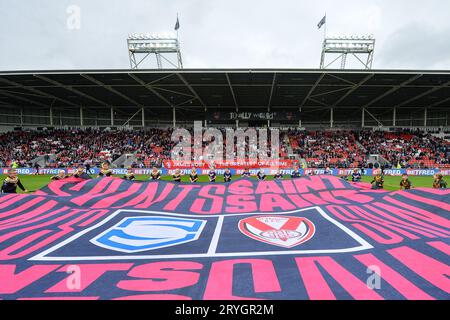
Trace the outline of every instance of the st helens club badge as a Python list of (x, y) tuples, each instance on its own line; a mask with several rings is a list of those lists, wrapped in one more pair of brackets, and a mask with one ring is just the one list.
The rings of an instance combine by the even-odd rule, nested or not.
[(314, 224), (306, 218), (302, 217), (274, 216), (261, 216), (257, 217), (252, 217), (244, 219), (239, 222), (239, 230), (244, 234), (252, 239), (285, 248), (293, 248), (309, 240), (314, 236), (315, 230)]

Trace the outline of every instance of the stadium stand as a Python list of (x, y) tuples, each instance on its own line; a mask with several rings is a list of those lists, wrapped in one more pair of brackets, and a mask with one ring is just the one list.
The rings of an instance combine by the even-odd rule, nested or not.
[[(171, 150), (175, 143), (171, 141), (172, 129), (101, 131), (97, 129), (75, 130), (18, 131), (0, 134), (0, 165), (9, 166), (13, 160), (21, 167), (31, 166), (34, 159), (44, 156), (48, 167), (67, 167), (88, 161), (91, 165), (96, 166), (105, 161), (113, 162), (124, 154), (133, 154), (135, 160), (131, 163), (131, 167), (144, 167), (161, 166), (163, 160), (169, 160)], [(302, 131), (294, 129), (282, 133), (280, 155), (282, 159), (287, 159), (290, 150), (301, 159), (305, 159), (309, 168), (320, 168), (331, 167), (340, 168), (367, 167), (370, 155), (381, 155), (393, 168), (433, 168), (437, 166), (444, 168), (450, 168), (450, 146), (448, 141), (419, 131), (386, 132), (380, 131)]]
[(450, 146), (447, 141), (436, 137), (430, 134), (423, 133), (419, 131), (409, 131), (405, 130), (399, 133), (385, 132), (361, 131), (358, 140), (370, 154), (380, 154), (390, 163), (395, 166), (400, 166), (403, 168), (433, 168), (437, 166), (444, 168), (450, 167)]
[(46, 161), (46, 165), (50, 167), (66, 167), (89, 161), (94, 165), (98, 165), (104, 161), (112, 162), (125, 153), (135, 154), (140, 163), (152, 164), (156, 165), (170, 156), (170, 130), (153, 129), (146, 131), (102, 131), (93, 129), (81, 130), (76, 130), (21, 131), (8, 132), (0, 135), (0, 161), (8, 167), (14, 159), (22, 167), (28, 166), (37, 157), (53, 154), (57, 156), (52, 160)]
[(361, 167), (366, 164), (363, 154), (363, 150), (356, 142), (357, 133), (350, 131), (337, 131), (333, 132), (321, 131), (306, 131), (290, 130), (288, 134), (290, 138), (291, 145), (295, 153), (299, 154), (301, 158), (306, 159), (308, 167), (325, 167), (330, 166), (342, 168)]

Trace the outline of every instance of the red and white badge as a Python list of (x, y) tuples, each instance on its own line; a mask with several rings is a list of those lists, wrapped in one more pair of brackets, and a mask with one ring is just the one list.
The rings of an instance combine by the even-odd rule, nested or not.
[(291, 248), (299, 245), (309, 240), (314, 236), (315, 230), (314, 224), (309, 220), (303, 217), (275, 216), (258, 216), (244, 219), (239, 222), (239, 230), (247, 236), (255, 240), (286, 248)]

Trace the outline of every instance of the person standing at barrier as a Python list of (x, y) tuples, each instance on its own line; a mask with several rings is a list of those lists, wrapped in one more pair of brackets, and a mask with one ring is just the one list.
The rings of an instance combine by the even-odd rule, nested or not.
[(327, 166), (324, 172), (325, 175), (333, 175), (333, 171), (328, 167)]
[(176, 169), (174, 175), (172, 177), (174, 182), (180, 183), (182, 178), (181, 172), (180, 169)]
[(403, 174), (402, 176), (402, 180), (400, 182), (400, 190), (410, 190), (412, 188), (412, 184), (410, 180), (409, 181), (408, 176), (407, 174)]
[(229, 168), (228, 167), (225, 171), (224, 176), (224, 182), (231, 182), (232, 176), (231, 172)]
[(57, 175), (55, 175), (51, 177), (51, 181), (56, 181), (61, 180), (67, 178), (67, 176), (65, 172), (65, 170), (59, 170)]
[(197, 170), (194, 168), (192, 168), (189, 178), (191, 183), (195, 183), (197, 182), (199, 178), (198, 177)]
[(130, 166), (127, 170), (127, 172), (124, 176), (123, 179), (131, 181), (135, 180), (135, 176), (131, 167)]
[(159, 170), (155, 167), (153, 167), (150, 177), (151, 180), (159, 180), (161, 179), (161, 175)]
[(439, 173), (434, 175), (433, 188), (438, 189), (445, 189), (447, 188), (447, 184), (445, 180), (443, 179), (443, 175)]
[(40, 174), (39, 172), (40, 166), (37, 160), (34, 164), (34, 167), (36, 171), (34, 174), (34, 175), (38, 175)]
[(25, 193), (29, 191), (24, 187), (19, 178), (17, 174), (17, 170), (13, 169), (11, 169), (8, 175), (4, 180), (1, 188), (1, 192), (4, 193), (17, 193), (17, 187), (19, 187), (22, 191), (26, 192)]
[(111, 177), (113, 173), (112, 174), (112, 170), (109, 168), (109, 164), (108, 162), (104, 162), (101, 166), (101, 169), (98, 175), (98, 177)]
[(17, 161), (15, 160), (13, 160), (11, 166), (12, 169), (15, 169), (19, 168), (19, 165)]

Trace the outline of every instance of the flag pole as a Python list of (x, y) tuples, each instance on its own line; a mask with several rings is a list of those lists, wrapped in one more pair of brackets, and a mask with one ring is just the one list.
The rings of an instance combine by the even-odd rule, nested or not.
[(177, 19), (175, 28), (176, 32), (177, 43), (178, 67), (179, 68), (183, 68), (182, 60), (181, 55), (180, 47), (179, 32), (180, 25), (179, 22), (179, 16), (177, 11)]
[[(179, 40), (179, 36), (178, 31), (179, 28), (177, 28), (176, 31), (177, 40)], [(179, 20), (178, 12), (177, 13), (177, 24)]]
[(324, 27), (324, 38), (322, 46), (322, 53), (321, 57), (320, 68), (323, 69), (324, 67), (325, 46), (326, 44), (326, 32), (327, 24), (326, 17), (326, 13), (325, 11), (325, 15), (322, 19), (319, 24), (319, 28)]

